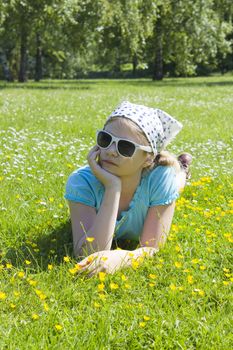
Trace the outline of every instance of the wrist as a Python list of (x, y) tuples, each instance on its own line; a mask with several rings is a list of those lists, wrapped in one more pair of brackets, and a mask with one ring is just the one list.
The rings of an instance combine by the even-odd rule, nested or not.
[(109, 184), (111, 185), (106, 185), (105, 188), (106, 191), (117, 192), (121, 192), (121, 183), (119, 182), (120, 183)]

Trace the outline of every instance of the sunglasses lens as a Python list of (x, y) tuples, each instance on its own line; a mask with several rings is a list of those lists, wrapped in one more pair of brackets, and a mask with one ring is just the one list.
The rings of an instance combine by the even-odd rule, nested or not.
[(110, 135), (103, 131), (100, 131), (98, 134), (97, 139), (97, 143), (100, 147), (105, 148), (107, 148), (111, 142), (112, 138), (111, 135)]
[(118, 143), (118, 149), (120, 154), (126, 157), (132, 157), (135, 151), (135, 145), (132, 143), (128, 141), (122, 140), (121, 139)]

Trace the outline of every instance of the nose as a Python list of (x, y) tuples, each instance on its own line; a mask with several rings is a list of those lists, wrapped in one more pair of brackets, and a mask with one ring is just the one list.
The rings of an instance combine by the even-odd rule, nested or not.
[(116, 142), (113, 142), (110, 147), (107, 148), (106, 153), (112, 155), (118, 155), (116, 144)]

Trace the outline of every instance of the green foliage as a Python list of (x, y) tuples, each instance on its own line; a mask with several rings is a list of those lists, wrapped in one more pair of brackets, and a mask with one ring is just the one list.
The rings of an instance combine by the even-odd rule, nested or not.
[[(177, 79), (166, 79), (162, 82), (153, 82), (147, 79), (110, 81), (104, 80), (67, 81), (45, 80), (39, 83), (0, 83), (0, 220), (1, 224), (0, 261), (0, 349), (7, 349), (124, 349), (184, 349), (223, 350), (231, 348), (232, 340), (232, 205), (232, 110), (233, 76), (220, 77)], [(119, 102), (124, 99), (164, 109), (183, 123), (184, 128), (175, 141), (170, 145), (169, 150), (178, 155), (185, 150), (193, 155), (192, 177), (176, 204), (176, 211), (171, 231), (165, 246), (154, 258), (146, 259), (140, 264), (105, 277), (103, 283), (98, 276), (88, 279), (84, 275), (74, 274), (75, 260), (72, 256), (71, 226), (67, 204), (63, 197), (67, 179), (72, 171), (86, 163), (87, 152), (94, 143), (95, 131), (102, 126), (106, 118)]]
[[(132, 64), (134, 74), (141, 63), (146, 63), (155, 72), (161, 69), (163, 74), (169, 69), (170, 74), (177, 75), (195, 75), (199, 66), (209, 66), (209, 70), (224, 66), (224, 63), (232, 52), (232, 20), (233, 6), (231, 0), (178, 0), (155, 1), (147, 0), (118, 0), (114, 1), (100, 0), (44, 0), (40, 1), (30, 0), (8, 0), (0, 3), (0, 47), (1, 63), (6, 65), (13, 80), (24, 70), (25, 80), (28, 72), (30, 77), (34, 77), (37, 63), (36, 56), (40, 48), (44, 77), (67, 77), (74, 78), (81, 72), (86, 73), (97, 66), (104, 70), (120, 73), (122, 64)], [(167, 68), (158, 67), (158, 62)], [(225, 64), (225, 70), (230, 66)]]

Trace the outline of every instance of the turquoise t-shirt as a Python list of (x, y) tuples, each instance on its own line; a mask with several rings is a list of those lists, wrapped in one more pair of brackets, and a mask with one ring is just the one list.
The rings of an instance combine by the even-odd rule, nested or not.
[[(114, 239), (128, 239), (134, 241), (138, 241), (143, 229), (144, 222), (147, 214), (148, 208), (159, 205), (164, 205), (169, 204), (179, 197), (178, 186), (174, 167), (170, 166), (158, 166), (140, 178), (141, 180), (130, 203), (127, 211), (122, 211), (120, 218), (116, 223), (114, 235)], [(103, 197), (105, 189), (103, 185), (95, 176), (92, 172), (90, 166), (86, 165), (72, 172), (66, 184), (66, 191), (64, 198), (71, 201), (82, 203), (95, 208), (97, 213), (100, 207)]]

